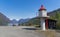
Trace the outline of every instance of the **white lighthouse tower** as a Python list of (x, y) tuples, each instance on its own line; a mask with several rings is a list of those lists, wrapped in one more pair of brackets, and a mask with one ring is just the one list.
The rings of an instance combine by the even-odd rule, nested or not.
[(46, 10), (42, 4), (39, 10), (39, 14), (40, 20), (41, 30), (46, 30), (45, 19), (48, 18)]

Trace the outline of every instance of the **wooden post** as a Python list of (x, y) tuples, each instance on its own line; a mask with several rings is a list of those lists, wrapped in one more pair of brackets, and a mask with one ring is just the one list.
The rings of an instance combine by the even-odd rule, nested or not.
[(47, 17), (45, 23), (46, 21), (46, 29), (48, 29), (48, 19)]

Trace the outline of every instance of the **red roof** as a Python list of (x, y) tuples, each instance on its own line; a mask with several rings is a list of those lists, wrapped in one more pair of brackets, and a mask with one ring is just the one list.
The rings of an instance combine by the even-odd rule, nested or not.
[(39, 10), (39, 11), (46, 10), (42, 4)]

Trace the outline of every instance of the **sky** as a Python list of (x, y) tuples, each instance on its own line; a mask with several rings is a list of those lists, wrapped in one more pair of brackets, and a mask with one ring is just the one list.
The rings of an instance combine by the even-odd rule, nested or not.
[(36, 17), (39, 9), (41, 5), (44, 5), (47, 10), (47, 12), (53, 11), (54, 10), (60, 8), (60, 0), (0, 0), (0, 12), (6, 16), (10, 19), (12, 20), (13, 19), (20, 20), (18, 19), (23, 19)]

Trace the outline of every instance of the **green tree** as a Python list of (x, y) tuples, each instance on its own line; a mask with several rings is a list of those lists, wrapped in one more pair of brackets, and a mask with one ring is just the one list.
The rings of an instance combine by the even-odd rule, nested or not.
[(60, 29), (60, 12), (58, 11), (57, 10), (55, 17), (55, 18), (57, 21), (57, 23), (56, 28), (59, 29)]

